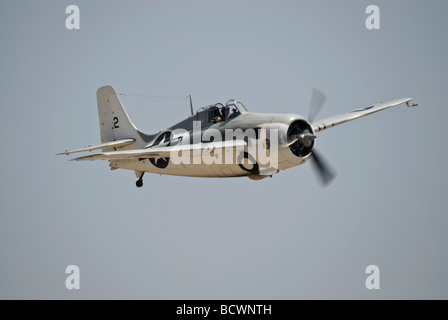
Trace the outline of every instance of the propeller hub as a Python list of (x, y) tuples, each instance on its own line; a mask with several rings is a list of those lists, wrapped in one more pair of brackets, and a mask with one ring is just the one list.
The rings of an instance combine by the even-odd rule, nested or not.
[(298, 135), (297, 133), (296, 138), (298, 142), (306, 147), (310, 147), (315, 139), (317, 138), (316, 135), (315, 135), (310, 132), (304, 132), (299, 134)]

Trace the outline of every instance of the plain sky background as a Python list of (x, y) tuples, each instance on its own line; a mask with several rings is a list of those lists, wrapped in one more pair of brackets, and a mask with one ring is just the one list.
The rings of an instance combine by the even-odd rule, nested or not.
[[(448, 52), (448, 1), (358, 1), (4, 1), (0, 1), (0, 96), (2, 152), (0, 206), (0, 298), (75, 299), (135, 298), (150, 299), (381, 299), (448, 298), (448, 217), (448, 185), (446, 140)], [(126, 94), (192, 96), (196, 108), (233, 98), (241, 99), (251, 112), (307, 114), (312, 86), (319, 86), (329, 97), (318, 118), (409, 95), (421, 106), (412, 109), (401, 106), (319, 133), (316, 147), (339, 172), (332, 186), (322, 189), (308, 164), (284, 171), (270, 179), (255, 181), (246, 178), (208, 179), (145, 175), (144, 188), (136, 189), (134, 172), (122, 170), (110, 171), (107, 162), (69, 162), (69, 158), (54, 153), (100, 143), (96, 98), (96, 89), (109, 84)], [(125, 96), (121, 99), (136, 127), (151, 133), (172, 125), (190, 114), (184, 99), (159, 99)], [(65, 266), (76, 264), (81, 271), (81, 290), (65, 289)], [(381, 30), (367, 30), (365, 8), (371, 4), (379, 5)], [(65, 8), (72, 3), (80, 7), (80, 30), (67, 30)], [(372, 264), (379, 266), (381, 290), (367, 290), (365, 268)]]

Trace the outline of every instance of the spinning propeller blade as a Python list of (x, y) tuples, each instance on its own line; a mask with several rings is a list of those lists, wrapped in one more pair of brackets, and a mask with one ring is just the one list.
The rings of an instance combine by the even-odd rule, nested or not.
[[(336, 173), (335, 172), (324, 158), (314, 149), (311, 155), (312, 162), (311, 162), (315, 172), (324, 187), (328, 186), (336, 177)], [(320, 111), (325, 102), (327, 97), (323, 91), (315, 87), (312, 92), (309, 112), (308, 121), (312, 122)]]
[(315, 118), (320, 111), (325, 102), (327, 97), (325, 93), (321, 90), (315, 87), (314, 87), (312, 92), (310, 106), (308, 120), (311, 122), (313, 122)]

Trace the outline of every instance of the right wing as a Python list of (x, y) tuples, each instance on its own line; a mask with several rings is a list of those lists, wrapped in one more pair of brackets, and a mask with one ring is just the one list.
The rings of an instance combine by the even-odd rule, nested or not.
[(170, 157), (172, 153), (197, 151), (201, 151), (211, 152), (212, 150), (234, 148), (244, 148), (247, 144), (242, 140), (230, 140), (232, 141), (227, 141), (204, 143), (171, 146), (167, 147), (152, 147), (145, 149), (138, 149), (122, 151), (117, 151), (105, 152), (81, 157), (70, 160), (72, 161), (98, 160), (119, 159), (132, 159), (146, 157)]
[(316, 133), (333, 127), (340, 124), (360, 118), (383, 110), (389, 108), (405, 103), (409, 107), (418, 106), (415, 104), (410, 105), (409, 103), (413, 98), (402, 98), (383, 103), (378, 104), (363, 108), (354, 110), (346, 113), (332, 116), (316, 121), (312, 123), (313, 128)]

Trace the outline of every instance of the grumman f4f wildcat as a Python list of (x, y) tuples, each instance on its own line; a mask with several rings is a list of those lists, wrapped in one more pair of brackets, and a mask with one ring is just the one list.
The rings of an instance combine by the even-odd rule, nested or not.
[(315, 121), (314, 119), (327, 97), (318, 89), (313, 89), (309, 117), (305, 118), (296, 114), (263, 114), (249, 112), (239, 100), (229, 100), (225, 105), (220, 103), (201, 108), (194, 114), (190, 98), (191, 116), (166, 129), (154, 134), (145, 133), (137, 129), (130, 120), (114, 88), (110, 86), (105, 86), (97, 90), (97, 97), (101, 144), (81, 149), (63, 152), (58, 155), (92, 151), (102, 148), (102, 152), (71, 159), (76, 161), (89, 160), (108, 160), (112, 170), (119, 169), (133, 170), (138, 178), (136, 185), (140, 188), (143, 184), (143, 176), (145, 172), (160, 174), (195, 177), (247, 177), (256, 180), (271, 176), (279, 172), (303, 164), (310, 158), (323, 185), (328, 185), (335, 177), (334, 172), (315, 149), (316, 134), (340, 124), (350, 121), (402, 104), (412, 107), (417, 104), (410, 104), (412, 98), (403, 98), (373, 105)]

